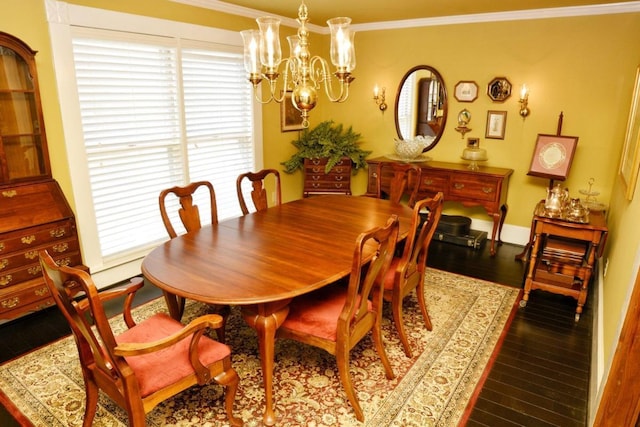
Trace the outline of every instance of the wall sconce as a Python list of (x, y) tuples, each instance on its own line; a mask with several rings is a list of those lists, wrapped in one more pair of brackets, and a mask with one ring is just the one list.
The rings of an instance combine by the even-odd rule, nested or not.
[(519, 115), (524, 118), (525, 118), (529, 115), (530, 111), (528, 107), (528, 101), (529, 91), (527, 87), (523, 83), (520, 93), (520, 100), (519, 98), (520, 108)]
[(385, 90), (384, 86), (380, 91), (377, 85), (374, 88), (373, 95), (373, 99), (379, 107), (380, 111), (384, 112), (387, 108), (387, 105), (385, 101)]

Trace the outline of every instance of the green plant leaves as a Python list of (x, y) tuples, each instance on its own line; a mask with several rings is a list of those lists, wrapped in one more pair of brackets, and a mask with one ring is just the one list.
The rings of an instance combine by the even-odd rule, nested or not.
[(328, 158), (325, 173), (329, 172), (343, 157), (349, 157), (352, 162), (354, 175), (361, 168), (366, 168), (366, 158), (371, 152), (360, 149), (361, 135), (353, 131), (352, 126), (345, 130), (342, 124), (336, 124), (332, 121), (324, 121), (311, 130), (305, 129), (296, 140), (291, 142), (298, 150), (290, 159), (281, 163), (285, 168), (285, 173), (293, 173), (298, 169), (303, 170), (304, 158)]

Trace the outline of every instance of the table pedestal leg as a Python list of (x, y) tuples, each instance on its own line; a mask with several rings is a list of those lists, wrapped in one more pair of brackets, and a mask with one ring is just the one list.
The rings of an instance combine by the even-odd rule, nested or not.
[(273, 377), (275, 334), (278, 327), (282, 324), (288, 313), (288, 301), (281, 301), (274, 303), (260, 304), (253, 306), (243, 307), (243, 317), (248, 324), (256, 330), (259, 343), (259, 348), (265, 393), (265, 408), (263, 418), (263, 423), (268, 426), (273, 426), (276, 422), (276, 416), (273, 407)]

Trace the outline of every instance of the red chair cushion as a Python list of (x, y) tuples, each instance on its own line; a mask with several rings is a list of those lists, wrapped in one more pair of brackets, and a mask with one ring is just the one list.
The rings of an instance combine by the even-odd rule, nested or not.
[[(337, 327), (338, 319), (344, 307), (347, 295), (347, 287), (342, 284), (332, 284), (311, 293), (295, 298), (290, 304), (290, 310), (287, 317), (281, 326), (293, 331), (297, 331), (335, 342), (337, 338)], [(369, 310), (371, 310), (371, 304), (369, 301)]]
[(401, 258), (395, 257), (392, 260), (390, 265), (385, 275), (384, 280), (384, 289), (391, 291), (394, 287), (394, 283), (396, 271)]
[[(138, 380), (141, 396), (145, 397), (190, 375), (195, 374), (189, 359), (189, 346), (191, 337), (187, 337), (174, 345), (165, 349), (145, 355), (131, 356), (125, 358)], [(164, 313), (158, 313), (116, 337), (117, 343), (145, 343), (162, 339), (184, 328), (182, 324)], [(222, 359), (230, 355), (230, 348), (226, 345), (203, 336), (200, 340), (198, 348), (200, 360), (205, 366)]]

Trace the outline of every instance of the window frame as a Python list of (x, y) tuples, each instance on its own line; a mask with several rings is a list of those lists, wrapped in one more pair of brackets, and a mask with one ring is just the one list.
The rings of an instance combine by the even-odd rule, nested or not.
[[(75, 74), (72, 41), (74, 27), (84, 27), (187, 40), (191, 43), (205, 42), (228, 45), (242, 49), (243, 45), (241, 37), (238, 32), (196, 25), (69, 4), (62, 2), (46, 2), (47, 13), (61, 114), (61, 118), (70, 178), (72, 197), (80, 239), (83, 261), (90, 269), (97, 286), (104, 287), (139, 274), (142, 259), (149, 250), (142, 250), (135, 254), (134, 260), (112, 258), (107, 263), (101, 255), (98, 243), (98, 234), (93, 203), (86, 203), (92, 198), (89, 183), (89, 172), (85, 150)], [(261, 105), (254, 100), (253, 105), (255, 121), (253, 131), (255, 169), (261, 169), (263, 158)]]

